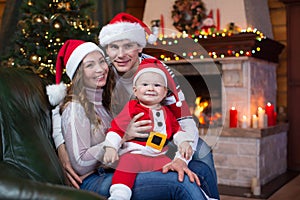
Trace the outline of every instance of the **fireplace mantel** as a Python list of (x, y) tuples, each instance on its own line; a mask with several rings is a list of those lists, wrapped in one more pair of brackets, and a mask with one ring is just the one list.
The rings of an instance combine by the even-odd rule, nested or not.
[[(204, 55), (208, 56), (208, 53), (214, 52), (217, 55), (223, 55), (226, 57), (236, 57), (235, 51), (241, 55), (247, 52), (251, 53), (247, 56), (258, 58), (269, 61), (277, 63), (279, 55), (283, 49), (284, 45), (274, 40), (267, 38), (252, 32), (242, 32), (237, 34), (230, 34), (225, 36), (219, 35), (213, 35), (197, 37), (195, 35), (193, 38), (189, 37), (183, 38), (184, 37), (176, 38), (168, 37), (164, 38), (160, 38), (155, 44), (149, 44), (144, 48), (144, 52), (153, 56), (161, 60), (161, 55), (168, 57), (173, 60), (175, 54), (181, 59), (187, 59), (189, 55), (185, 56), (182, 54), (186, 53), (189, 54), (189, 52), (197, 52), (198, 55)], [(176, 43), (174, 44), (175, 39)]]

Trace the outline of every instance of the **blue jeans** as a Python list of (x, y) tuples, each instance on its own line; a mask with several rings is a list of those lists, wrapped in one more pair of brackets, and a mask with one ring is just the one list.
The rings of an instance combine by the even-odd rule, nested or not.
[[(214, 166), (214, 162), (211, 148), (207, 145), (205, 141), (200, 138), (199, 138), (195, 153), (194, 154), (192, 160), (189, 165), (189, 169), (190, 169), (195, 173), (197, 174), (200, 179), (201, 183), (201, 187), (209, 197), (219, 199), (219, 194), (217, 182), (217, 176), (216, 171)], [(173, 142), (170, 142), (169, 146), (171, 151), (170, 156), (174, 155), (176, 151), (177, 151), (176, 146)], [(209, 169), (202, 169), (203, 165), (198, 165), (193, 162), (196, 161), (200, 161), (206, 164), (205, 168), (209, 167), (207, 168)]]
[(192, 160), (196, 160), (201, 161), (207, 164), (209, 167), (211, 171), (216, 183), (217, 183), (217, 176), (216, 171), (214, 166), (214, 162), (213, 158), (212, 151), (211, 147), (208, 146), (205, 141), (200, 138), (199, 137), (198, 143), (196, 148), (196, 152), (194, 154)]
[[(202, 192), (199, 188), (196, 183), (191, 183), (186, 175), (183, 182), (178, 182), (178, 174), (175, 172), (169, 172), (165, 174), (158, 171), (154, 172), (140, 173), (137, 175), (133, 189), (132, 199), (135, 200), (164, 200), (164, 199), (168, 200), (172, 199), (177, 200), (206, 200)], [(91, 175), (84, 179), (81, 185), (81, 189), (92, 191), (104, 196), (108, 197), (113, 173), (111, 172), (107, 172), (100, 167), (97, 172)], [(207, 171), (209, 175), (210, 171), (205, 163), (198, 161), (192, 161), (193, 165), (197, 166), (202, 171)], [(201, 183), (206, 184), (203, 178), (207, 175), (205, 172), (203, 177), (201, 174), (200, 179)]]

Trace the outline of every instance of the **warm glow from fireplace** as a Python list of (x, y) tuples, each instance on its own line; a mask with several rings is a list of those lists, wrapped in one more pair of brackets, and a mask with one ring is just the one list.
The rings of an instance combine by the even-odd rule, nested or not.
[(201, 126), (215, 125), (219, 125), (218, 124), (221, 119), (221, 113), (217, 112), (212, 114), (211, 105), (212, 107), (210, 99), (203, 98), (201, 97), (197, 97), (195, 101), (195, 106), (191, 111), (191, 112), (198, 120)]

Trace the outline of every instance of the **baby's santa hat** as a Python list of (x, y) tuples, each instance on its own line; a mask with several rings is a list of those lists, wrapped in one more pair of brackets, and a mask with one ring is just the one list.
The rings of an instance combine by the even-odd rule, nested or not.
[(46, 89), (50, 104), (54, 106), (59, 104), (64, 98), (66, 94), (66, 86), (61, 80), (64, 69), (66, 70), (66, 73), (71, 81), (75, 73), (81, 62), (86, 55), (94, 51), (99, 51), (104, 57), (104, 52), (94, 43), (90, 42), (86, 42), (81, 40), (67, 40), (61, 48), (58, 53), (56, 63), (56, 84), (46, 86)]
[[(142, 47), (144, 48), (145, 47), (147, 42), (149, 43), (152, 44), (156, 41), (157, 37), (153, 34), (147, 25), (140, 20), (133, 16), (129, 14), (125, 13), (119, 13), (111, 20), (109, 24), (105, 25), (101, 30), (99, 34), (99, 42), (102, 47), (104, 47), (111, 43), (116, 41), (121, 40), (127, 39), (131, 41), (136, 42)], [(146, 33), (148, 36), (148, 38), (146, 42)]]
[(134, 76), (133, 83), (134, 86), (137, 80), (143, 73), (148, 72), (152, 72), (160, 74), (164, 79), (166, 85), (169, 90), (171, 90), (175, 99), (176, 105), (177, 107), (181, 107), (182, 105), (181, 99), (183, 99), (178, 96), (180, 95), (177, 87), (175, 82), (174, 81), (170, 72), (163, 64), (162, 62), (155, 58), (147, 58), (143, 59), (138, 68)]

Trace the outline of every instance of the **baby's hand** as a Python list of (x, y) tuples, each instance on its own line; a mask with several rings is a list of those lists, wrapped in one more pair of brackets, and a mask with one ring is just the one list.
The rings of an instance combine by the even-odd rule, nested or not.
[(103, 161), (105, 164), (109, 164), (113, 163), (119, 159), (118, 153), (117, 153), (116, 149), (115, 149), (111, 147), (106, 147), (105, 149), (104, 158), (103, 156)]
[(188, 143), (190, 142), (182, 142), (179, 146), (179, 152), (183, 158), (186, 158), (184, 159), (189, 160), (193, 153), (193, 150), (190, 144)]

